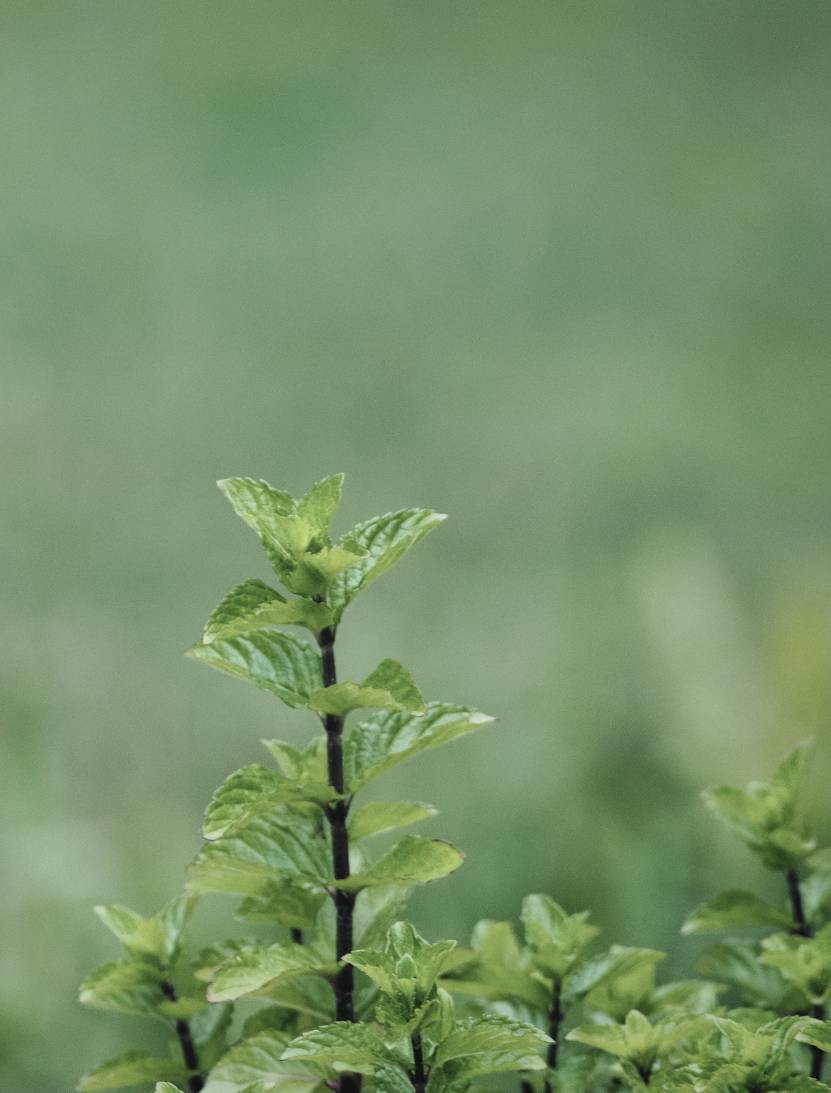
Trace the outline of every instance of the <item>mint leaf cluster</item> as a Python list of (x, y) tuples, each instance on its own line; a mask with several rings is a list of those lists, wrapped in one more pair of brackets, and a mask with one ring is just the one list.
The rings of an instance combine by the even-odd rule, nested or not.
[[(546, 893), (524, 898), (516, 924), (485, 919), (475, 927), (469, 945), (426, 940), (404, 916), (410, 890), (446, 876), (462, 865), (463, 853), (445, 840), (404, 833), (380, 852), (375, 839), (434, 817), (436, 808), (421, 801), (359, 801), (360, 793), (396, 765), (488, 725), (493, 719), (464, 705), (424, 697), (409, 669), (387, 657), (353, 681), (338, 678), (335, 647), (346, 608), (372, 581), (386, 573), (445, 518), (429, 509), (406, 509), (367, 520), (336, 538), (331, 531), (343, 490), (342, 474), (317, 482), (301, 498), (249, 477), (222, 480), (219, 488), (262, 544), (273, 577), (251, 577), (235, 585), (210, 614), (190, 657), (269, 692), (292, 710), (305, 711), (316, 730), (303, 743), (263, 740), (266, 760), (237, 769), (217, 788), (204, 813), (202, 847), (187, 869), (184, 892), (147, 918), (119, 904), (95, 908), (122, 952), (93, 971), (81, 986), (80, 1001), (93, 1008), (161, 1023), (168, 1031), (168, 1050), (158, 1054), (130, 1049), (87, 1072), (78, 1090), (134, 1089), (150, 1093), (462, 1093), (484, 1083), (514, 1081), (520, 1093), (608, 1093), (619, 1089), (665, 1093), (785, 1093), (823, 1089), (824, 1056), (831, 1048), (831, 849), (820, 848), (799, 814), (799, 793), (807, 752), (797, 747), (766, 782), (709, 790), (705, 802), (780, 879), (782, 899), (774, 902), (732, 887), (695, 908), (681, 928), (685, 934), (717, 932), (723, 936), (701, 954), (694, 977), (661, 982), (662, 951), (603, 943), (587, 911), (569, 912)], [(187, 926), (201, 898), (216, 894), (234, 897), (236, 919), (267, 929), (265, 940), (222, 936), (198, 950), (187, 944)]]

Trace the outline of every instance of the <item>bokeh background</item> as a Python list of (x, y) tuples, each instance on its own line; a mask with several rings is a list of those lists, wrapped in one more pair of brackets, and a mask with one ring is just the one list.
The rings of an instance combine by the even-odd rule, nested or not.
[[(135, 1022), (81, 1011), (76, 982), (116, 950), (89, 907), (116, 899), (148, 912), (178, 890), (209, 794), (233, 767), (262, 759), (260, 736), (303, 740), (314, 725), (271, 698), (182, 659), (214, 602), (237, 580), (266, 573), (257, 543), (212, 485), (216, 477), (251, 473), (297, 492), (338, 468), (349, 476), (340, 529), (379, 511), (422, 503), (452, 514), (447, 524), (351, 607), (340, 636), (343, 674), (363, 673), (385, 654), (411, 665), (427, 696), (469, 702), (499, 716), (498, 726), (389, 775), (381, 792), (432, 800), (442, 811), (431, 827), (467, 849), (465, 869), (416, 897), (412, 916), (427, 933), (466, 937), (477, 917), (515, 917), (522, 893), (545, 889), (573, 910), (591, 906), (610, 940), (668, 948), (670, 973), (686, 968), (695, 947), (676, 932), (687, 908), (724, 885), (777, 889), (700, 807), (701, 786), (762, 776), (793, 741), (819, 737), (807, 806), (828, 833), (831, 612), (829, 368), (831, 6), (815, 2), (368, 2), (4, 0), (0, 7), (2, 488), (2, 969), (0, 976), (0, 1087), (20, 1093), (66, 1093), (91, 1062), (136, 1043)], [(218, 898), (200, 912), (196, 932), (229, 929), (231, 906)]]

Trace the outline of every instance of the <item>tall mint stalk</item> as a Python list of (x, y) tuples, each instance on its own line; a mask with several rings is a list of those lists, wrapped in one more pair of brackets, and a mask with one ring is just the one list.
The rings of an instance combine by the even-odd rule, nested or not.
[[(335, 540), (330, 527), (341, 496), (342, 475), (321, 480), (299, 499), (262, 481), (235, 477), (218, 483), (239, 516), (258, 534), (281, 588), (254, 577), (232, 588), (211, 615), (190, 656), (314, 715), (320, 730), (301, 746), (276, 739), (263, 741), (274, 765), (250, 764), (231, 774), (214, 793), (203, 820), (204, 845), (187, 870), (186, 892), (147, 918), (115, 903), (95, 910), (123, 947), (123, 956), (98, 967), (81, 986), (81, 1001), (94, 1008), (155, 1019), (167, 1028), (168, 1051), (129, 1050), (89, 1071), (79, 1090), (132, 1089), (162, 1093), (359, 1093), (437, 1093), (463, 1093), (486, 1076), (512, 1071), (521, 1093), (805, 1093), (831, 1088), (822, 1082), (823, 1053), (831, 1050), (831, 1024), (824, 1019), (831, 992), (831, 850), (820, 850), (797, 817), (797, 796), (805, 751), (800, 747), (782, 763), (770, 781), (712, 790), (706, 801), (784, 881), (781, 907), (733, 889), (698, 907), (683, 926), (686, 933), (742, 927), (774, 928), (760, 939), (723, 939), (701, 956), (699, 978), (660, 983), (656, 972), (665, 954), (652, 949), (619, 945), (593, 950), (598, 930), (585, 912), (570, 913), (545, 893), (522, 900), (520, 937), (511, 922), (481, 921), (466, 949), (447, 939), (428, 943), (401, 914), (410, 889), (452, 873), (462, 862), (461, 852), (443, 840), (406, 835), (378, 854), (375, 839), (436, 815), (423, 802), (371, 801), (353, 807), (358, 793), (401, 762), (488, 724), (491, 719), (462, 705), (424, 701), (408, 670), (386, 658), (360, 682), (338, 680), (334, 648), (348, 604), (443, 520), (431, 510), (409, 509), (370, 519)], [(199, 899), (210, 892), (237, 897), (236, 918), (265, 928), (265, 941), (233, 935), (190, 954), (183, 945), (186, 928)]]

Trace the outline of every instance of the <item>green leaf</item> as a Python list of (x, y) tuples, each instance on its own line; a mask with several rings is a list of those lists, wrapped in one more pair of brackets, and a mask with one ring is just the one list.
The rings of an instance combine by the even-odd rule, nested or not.
[(262, 994), (281, 1007), (312, 1017), (315, 1023), (330, 1022), (334, 1019), (334, 995), (329, 982), (317, 976), (306, 976), (284, 980), (271, 986)]
[(314, 924), (319, 910), (327, 897), (322, 891), (310, 890), (302, 880), (298, 881), (285, 877), (278, 881), (266, 881), (256, 895), (249, 895), (238, 906), (235, 913), (237, 918), (250, 922), (307, 929)]
[(540, 1070), (545, 1068), (545, 1063), (539, 1052), (542, 1047), (551, 1042), (550, 1038), (534, 1026), (500, 1017), (488, 1015), (459, 1022), (454, 1031), (439, 1044), (433, 1063), (428, 1090), (449, 1081), (456, 1083), (467, 1082), (480, 1075), (516, 1070)]
[(264, 482), (245, 478), (228, 479), (217, 483), (242, 519), (257, 532), (276, 573), (287, 588), (303, 596), (323, 598), (329, 585), (336, 576), (365, 558), (367, 552), (349, 535), (333, 546), (329, 537), (328, 526), (340, 495), (340, 476), (334, 476), (315, 485), (299, 503), (287, 493), (274, 489)]
[(388, 929), (382, 951), (366, 949), (353, 951), (345, 956), (344, 960), (360, 970), (381, 988), (382, 993), (401, 998), (410, 1016), (425, 1002), (434, 990), (438, 978), (455, 946), (455, 941), (441, 941), (430, 944), (408, 923), (398, 921)]
[(632, 1010), (627, 1015), (623, 1024), (602, 1024), (581, 1026), (569, 1032), (565, 1039), (585, 1044), (629, 1061), (635, 1065), (639, 1073), (649, 1072), (657, 1060), (663, 1058), (682, 1041), (699, 1032), (706, 1018), (670, 1015), (651, 1023), (645, 1015), (637, 1010)]
[(242, 996), (261, 993), (271, 986), (297, 976), (313, 974), (334, 975), (337, 970), (337, 963), (317, 951), (315, 947), (291, 943), (279, 944), (267, 946), (256, 946), (239, 953), (220, 968), (208, 991), (208, 999), (213, 1002), (233, 1000)]
[(827, 917), (831, 904), (831, 849), (826, 849), (814, 853), (807, 863), (809, 871), (807, 876), (800, 878), (800, 885), (805, 915), (810, 923), (822, 916)]
[(618, 946), (611, 947), (607, 953), (579, 965), (567, 978), (566, 997), (570, 1000), (580, 998), (601, 985), (607, 985), (619, 978), (626, 977), (645, 969), (650, 973), (657, 963), (665, 959), (665, 954), (656, 950)]
[(377, 1065), (391, 1064), (406, 1065), (406, 1059), (387, 1047), (378, 1035), (368, 1025), (343, 1022), (336, 1022), (310, 1031), (294, 1039), (282, 1054), (283, 1061), (296, 1060), (316, 1063), (338, 1072), (349, 1071), (372, 1075)]
[(345, 890), (356, 891), (376, 885), (399, 885), (410, 886), (427, 883), (445, 876), (459, 868), (465, 856), (450, 843), (436, 839), (428, 839), (416, 836), (405, 836), (393, 848), (362, 874), (355, 874), (343, 880), (331, 882), (334, 886)]
[(652, 1030), (646, 1017), (637, 1011), (630, 1011), (626, 1025), (604, 1024), (581, 1026), (570, 1031), (566, 1038), (623, 1058), (629, 1058), (637, 1054), (644, 1054), (646, 1050), (652, 1048)]
[(375, 1070), (374, 1079), (375, 1090), (379, 1093), (413, 1093), (413, 1085), (408, 1075), (401, 1066), (387, 1065), (378, 1065)]
[(129, 1051), (100, 1064), (83, 1077), (77, 1088), (81, 1093), (89, 1093), (93, 1091), (118, 1089), (148, 1082), (187, 1079), (188, 1071), (184, 1064), (171, 1057), (155, 1057), (144, 1051)]
[(699, 957), (696, 963), (697, 969), (706, 975), (720, 979), (733, 986), (748, 1003), (774, 1011), (800, 1008), (804, 1000), (794, 996), (778, 971), (760, 962), (758, 951), (754, 945), (734, 940), (725, 940), (707, 949)]
[(196, 645), (188, 651), (188, 655), (234, 677), (248, 681), (274, 694), (292, 708), (305, 707), (311, 694), (318, 688), (321, 676), (320, 655), (309, 643), (284, 632), (275, 630), (264, 630)]
[(705, 1014), (717, 1008), (719, 995), (727, 989), (724, 985), (709, 980), (680, 980), (661, 985), (653, 991), (651, 1000), (653, 1011), (659, 1015), (682, 1011), (692, 1014)]
[(156, 1084), (155, 1093), (184, 1093), (179, 1088), (168, 1082), (160, 1082)]
[(684, 923), (681, 930), (682, 934), (686, 935), (740, 926), (768, 925), (789, 927), (791, 923), (790, 916), (751, 893), (738, 890), (729, 890), (702, 904), (693, 911)]
[(192, 965), (192, 973), (196, 979), (205, 982), (209, 982), (214, 978), (220, 967), (241, 953), (257, 944), (256, 940), (249, 938), (230, 938), (204, 947), (194, 959)]
[(332, 622), (331, 612), (325, 605), (306, 598), (286, 599), (259, 579), (250, 579), (232, 589), (211, 614), (204, 630), (203, 643), (210, 643), (218, 639), (224, 639), (251, 632), (286, 625), (300, 625), (316, 632)]
[(491, 723), (493, 718), (465, 707), (442, 703), (428, 703), (423, 714), (406, 711), (379, 711), (353, 727), (347, 734), (344, 741), (344, 765), (347, 784), (353, 793), (399, 763), (424, 750), (440, 746), (456, 738)]
[(328, 537), (333, 516), (340, 504), (344, 477), (341, 472), (323, 479), (314, 484), (306, 494), (297, 504), (297, 513), (311, 525), (319, 536)]
[(424, 701), (409, 670), (395, 660), (387, 658), (380, 662), (364, 681), (362, 686), (371, 689), (379, 689), (389, 693), (396, 702), (403, 708), (423, 713), (424, 707)]
[(204, 838), (213, 841), (244, 826), (255, 817), (272, 813), (281, 806), (302, 803), (323, 803), (335, 798), (334, 790), (325, 782), (317, 783), (289, 780), (278, 773), (258, 764), (251, 764), (231, 774), (217, 790), (206, 811), (203, 827)]
[(444, 986), (455, 993), (479, 997), (494, 1001), (519, 1003), (544, 1012), (549, 1006), (551, 993), (549, 988), (532, 976), (532, 969), (527, 953), (521, 950), (510, 923), (482, 920), (474, 927), (471, 950), (457, 951), (458, 957), (443, 979)]
[(353, 918), (355, 941), (362, 948), (374, 948), (381, 945), (390, 926), (399, 919), (406, 905), (409, 889), (396, 885), (373, 887), (365, 890), (357, 901)]
[(220, 480), (216, 484), (231, 503), (236, 513), (256, 532), (275, 514), (284, 516), (294, 513), (296, 509), (295, 499), (286, 491), (276, 489), (263, 480), (236, 477)]
[(334, 579), (326, 600), (338, 620), (353, 598), (369, 583), (392, 567), (405, 553), (445, 519), (445, 515), (424, 509), (408, 509), (373, 518), (358, 525), (346, 540), (366, 550), (367, 555), (356, 564), (345, 570)]
[(119, 940), (130, 955), (140, 958), (154, 958), (164, 965), (171, 963), (177, 954), (181, 934), (194, 905), (194, 897), (180, 896), (171, 901), (154, 916), (144, 917), (126, 907), (116, 904), (95, 906), (94, 912)]
[(802, 1023), (795, 1037), (799, 1042), (814, 1046), (827, 1053), (831, 1051), (831, 1022), (825, 1021), (816, 1021), (809, 1019), (810, 1023)]
[(546, 975), (560, 980), (572, 969), (581, 956), (587, 944), (599, 933), (599, 929), (587, 922), (588, 912), (569, 915), (553, 899), (543, 894), (534, 894), (525, 897), (522, 904), (521, 918), (525, 929), (526, 942), (535, 966)]
[(241, 1093), (256, 1083), (258, 1088), (264, 1091), (279, 1090), (283, 1093), (308, 1093), (321, 1082), (322, 1073), (321, 1068), (302, 1062), (285, 1062), (280, 1059), (290, 1039), (289, 1035), (279, 1030), (269, 1029), (243, 1039), (234, 1045), (213, 1068), (209, 1076), (204, 1093)]
[(286, 881), (309, 887), (321, 887), (327, 884), (331, 875), (331, 863), (325, 839), (317, 833), (313, 825), (299, 816), (292, 816), (289, 822), (285, 818), (261, 816), (251, 821), (239, 831), (206, 845), (188, 869), (188, 889), (193, 892), (221, 892), (246, 896), (272, 895)]
[(804, 993), (813, 1004), (824, 1004), (831, 996), (831, 924), (828, 924), (813, 937), (804, 937), (792, 934), (778, 933), (764, 938), (762, 942), (763, 954), (759, 957), (762, 963), (777, 969), (787, 981)]
[[(605, 1015), (617, 1022), (623, 1021), (630, 1010), (636, 1009), (645, 1013), (655, 1014), (664, 1011), (656, 996), (656, 968), (664, 956), (656, 951), (644, 950), (644, 957), (628, 970), (600, 982), (588, 992), (584, 1003), (588, 1011)], [(583, 966), (594, 966), (594, 960), (590, 960), (587, 965), (578, 965), (574, 974), (578, 985)], [(612, 946), (609, 952), (614, 953), (619, 947)]]
[(137, 1015), (158, 1016), (160, 1007), (166, 1000), (162, 989), (163, 973), (157, 964), (135, 960), (110, 962), (96, 968), (81, 985), (79, 999), (82, 1004), (101, 1010)]
[(394, 660), (386, 659), (360, 684), (349, 682), (337, 683), (315, 691), (309, 699), (309, 708), (317, 712), (346, 716), (349, 712), (361, 708), (424, 710), (423, 700), (408, 670)]
[(240, 1039), (247, 1039), (264, 1031), (277, 1031), (285, 1034), (291, 1039), (296, 1033), (297, 1013), (278, 1005), (268, 1005), (257, 1010), (245, 1019), (240, 1032)]
[[(290, 577), (284, 577), (284, 583), (291, 589), (301, 595), (324, 599), (330, 585), (339, 574), (360, 562), (365, 555), (364, 551), (347, 549), (344, 545), (334, 545), (304, 552), (301, 556), (297, 567)], [(332, 617), (333, 623), (337, 623), (337, 617), (333, 612)]]
[(275, 489), (264, 481), (247, 478), (230, 478), (216, 482), (218, 487), (226, 496), (241, 519), (257, 533), (273, 565), (280, 576), (291, 572), (297, 555), (303, 552), (309, 544), (314, 534), (313, 526), (297, 515), (295, 499), (287, 492)]
[(354, 812), (349, 821), (349, 830), (350, 840), (354, 841), (390, 831), (428, 819), (436, 815), (437, 811), (433, 806), (415, 802), (368, 802)]
[(212, 612), (207, 621), (203, 633), (203, 641), (208, 642), (215, 637), (232, 636), (231, 628), (240, 620), (247, 618), (259, 608), (273, 603), (286, 604), (285, 597), (258, 578), (252, 578), (234, 586)]
[(275, 760), (282, 774), (289, 780), (301, 782), (327, 782), (327, 742), (325, 733), (316, 735), (303, 749), (298, 749), (282, 741), (265, 739), (261, 741)]

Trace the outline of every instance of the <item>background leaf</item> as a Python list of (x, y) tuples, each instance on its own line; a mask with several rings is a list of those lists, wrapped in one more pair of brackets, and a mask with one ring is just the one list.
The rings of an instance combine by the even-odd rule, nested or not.
[(682, 933), (689, 934), (729, 928), (736, 926), (750, 926), (769, 925), (789, 928), (792, 924), (791, 916), (767, 903), (752, 893), (736, 890), (731, 890), (722, 893), (713, 899), (702, 904), (691, 913), (682, 926)]
[(120, 1089), (150, 1082), (173, 1081), (187, 1078), (189, 1072), (182, 1062), (170, 1057), (155, 1057), (144, 1051), (130, 1051), (113, 1058), (99, 1065), (82, 1078), (77, 1088), (84, 1093), (101, 1090)]

